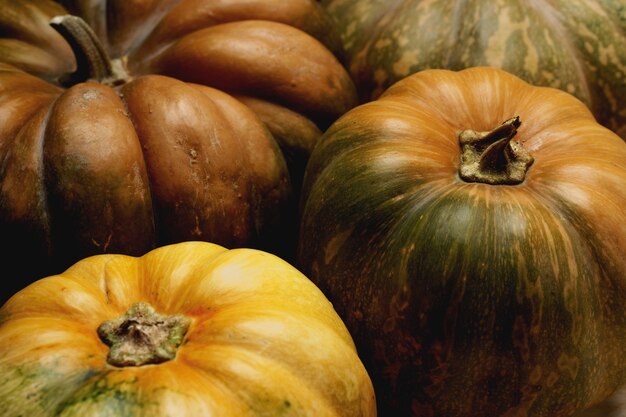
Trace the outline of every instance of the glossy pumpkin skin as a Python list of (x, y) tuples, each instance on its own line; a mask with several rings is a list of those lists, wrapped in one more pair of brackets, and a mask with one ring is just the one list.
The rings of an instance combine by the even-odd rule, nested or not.
[(494, 66), (515, 74), (532, 84), (559, 88), (576, 96), (590, 107), (599, 122), (626, 138), (626, 114), (622, 111), (626, 105), (626, 2), (622, 0), (545, 0), (537, 1), (515, 0), (459, 0), (455, 1), (389, 0), (323, 0), (322, 4), (339, 23), (348, 57), (350, 70), (365, 101), (374, 98), (392, 84), (407, 75), (427, 68), (438, 68), (456, 70), (477, 66)]
[[(116, 89), (94, 82), (84, 82), (65, 90), (9, 66), (0, 66), (0, 117), (5, 121), (0, 128), (0, 153), (3, 159), (0, 187), (0, 242), (4, 256), (8, 283), (17, 291), (36, 277), (61, 271), (80, 258), (97, 253), (121, 253), (140, 255), (157, 245), (190, 240), (214, 241), (229, 247), (248, 245), (262, 247), (274, 245), (290, 194), (288, 172), (279, 147), (257, 116), (245, 105), (219, 90), (158, 75), (140, 76)], [(21, 261), (26, 252), (32, 261), (26, 265)]]
[[(625, 380), (626, 292), (626, 145), (617, 135), (596, 123), (588, 109), (571, 95), (555, 89), (532, 86), (503, 71), (488, 67), (461, 71), (427, 70), (411, 76), (389, 88), (381, 98), (353, 109), (331, 126), (313, 152), (305, 175), (300, 242), (298, 256), (302, 269), (327, 295), (350, 330), (362, 358), (373, 379), (382, 416), (492, 417), (499, 416), (563, 417), (604, 399)], [(458, 135), (463, 130), (489, 131), (516, 114), (522, 121), (514, 140), (535, 158), (523, 182), (516, 185), (495, 185), (461, 180), (459, 173), (461, 156)]]
[[(0, 225), (2, 245), (15, 291), (34, 278), (59, 272), (80, 258), (101, 252), (141, 255), (154, 246), (186, 240), (207, 240), (230, 247), (250, 246), (278, 252), (287, 256), (295, 250), (295, 206), (304, 164), (323, 128), (357, 102), (353, 84), (332, 51), (341, 47), (329, 19), (318, 4), (309, 0), (281, 1), (202, 1), (194, 0), (68, 1), (57, 3), (45, 0), (0, 0), (0, 56), (6, 63), (0, 69), (0, 158), (5, 165), (0, 174)], [(70, 12), (83, 16), (95, 31), (112, 61), (127, 71), (118, 80), (96, 79), (60, 89), (58, 80), (75, 70), (76, 62), (68, 43), (49, 25), (50, 18)], [(28, 267), (19, 261), (23, 252), (29, 252), (34, 260)], [(224, 93), (238, 96), (237, 102)]]
[[(336, 26), (317, 2), (310, 0), (295, 0), (287, 2), (280, 0), (115, 0), (111, 1), (67, 0), (56, 2), (45, 0), (28, 0), (24, 2), (1, 0), (0, 24), (6, 34), (0, 40), (0, 55), (3, 61), (40, 77), (55, 80), (74, 69), (74, 59), (66, 43), (47, 23), (54, 16), (71, 13), (81, 17), (93, 28), (111, 58), (123, 60), (132, 76), (150, 73), (157, 73), (218, 88), (229, 93), (261, 100), (269, 107), (278, 105), (295, 113), (287, 118), (286, 112), (277, 117), (266, 116), (266, 121), (271, 131), (278, 133), (286, 126), (297, 126), (305, 135), (310, 129), (310, 122), (323, 129), (356, 103), (354, 85), (335, 55), (341, 56), (343, 49)], [(307, 149), (311, 149), (314, 143), (307, 143)], [(289, 148), (289, 136), (284, 147)]]
[[(62, 274), (40, 280), (14, 295), (0, 310), (0, 394), (4, 417), (84, 416), (234, 416), (295, 416), (372, 417), (376, 416), (374, 396), (370, 380), (357, 355), (350, 335), (326, 298), (308, 279), (287, 263), (269, 253), (248, 249), (229, 250), (207, 242), (186, 242), (156, 249), (139, 258), (120, 255), (100, 255), (81, 260)], [(101, 323), (122, 316), (135, 302), (147, 302), (158, 312), (166, 316), (181, 314), (192, 320), (174, 359), (162, 363), (136, 366), (114, 366), (107, 363), (108, 348), (99, 337), (97, 330)]]

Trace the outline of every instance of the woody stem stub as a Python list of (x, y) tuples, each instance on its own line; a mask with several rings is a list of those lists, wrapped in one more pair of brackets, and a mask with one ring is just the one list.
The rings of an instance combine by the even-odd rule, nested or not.
[(107, 359), (108, 364), (120, 367), (162, 363), (174, 359), (178, 348), (182, 342), (190, 324), (191, 320), (187, 317), (181, 315), (167, 316), (157, 314), (152, 306), (143, 302), (132, 305), (128, 311), (119, 318), (103, 322), (98, 328), (97, 332), (101, 340), (110, 347)]
[(458, 137), (461, 148), (461, 160), (459, 170), (459, 175), (465, 182), (479, 182), (494, 185), (513, 185), (523, 183), (528, 170), (535, 159), (514, 138), (521, 123), (520, 118), (516, 116), (508, 120), (493, 130), (485, 132), (479, 132), (472, 130), (465, 130), (459, 133)]

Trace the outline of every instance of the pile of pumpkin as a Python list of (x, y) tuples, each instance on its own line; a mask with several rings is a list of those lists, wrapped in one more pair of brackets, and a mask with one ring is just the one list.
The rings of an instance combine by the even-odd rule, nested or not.
[(259, 0), (0, 0), (0, 244), (3, 297), (0, 312), (0, 416), (131, 416), (566, 417), (604, 401), (626, 380), (626, 0), (571, 1)]

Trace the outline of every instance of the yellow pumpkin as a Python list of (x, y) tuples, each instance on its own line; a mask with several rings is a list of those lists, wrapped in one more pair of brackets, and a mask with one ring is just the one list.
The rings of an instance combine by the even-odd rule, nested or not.
[(140, 257), (110, 254), (93, 256), (79, 261), (62, 274), (41, 279), (16, 294), (0, 309), (0, 401), (3, 417), (76, 416), (84, 417), (125, 416), (175, 417), (228, 416), (321, 416), (372, 417), (376, 415), (374, 395), (369, 377), (358, 357), (350, 335), (329, 302), (313, 283), (286, 262), (266, 252), (250, 249), (229, 250), (207, 242), (185, 242), (158, 248)]

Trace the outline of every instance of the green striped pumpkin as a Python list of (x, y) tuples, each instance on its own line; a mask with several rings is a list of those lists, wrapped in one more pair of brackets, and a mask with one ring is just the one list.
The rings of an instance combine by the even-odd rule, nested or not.
[(621, 0), (377, 0), (323, 0), (322, 3), (340, 23), (344, 44), (349, 54), (349, 67), (365, 100), (377, 97), (384, 89), (410, 73), (429, 68), (442, 68), (456, 70), (476, 66), (495, 66), (517, 75), (528, 82), (562, 89), (576, 96), (590, 106), (599, 122), (626, 138), (626, 1)]
[(377, 100), (356, 107), (333, 124), (318, 143), (306, 167), (298, 259), (303, 270), (328, 296), (352, 334), (359, 352), (373, 380), (381, 417), (564, 417), (605, 399), (626, 377), (626, 142), (596, 122), (587, 107), (570, 95), (557, 89), (532, 86), (501, 70), (483, 67), (459, 71), (425, 70), (396, 83)]

